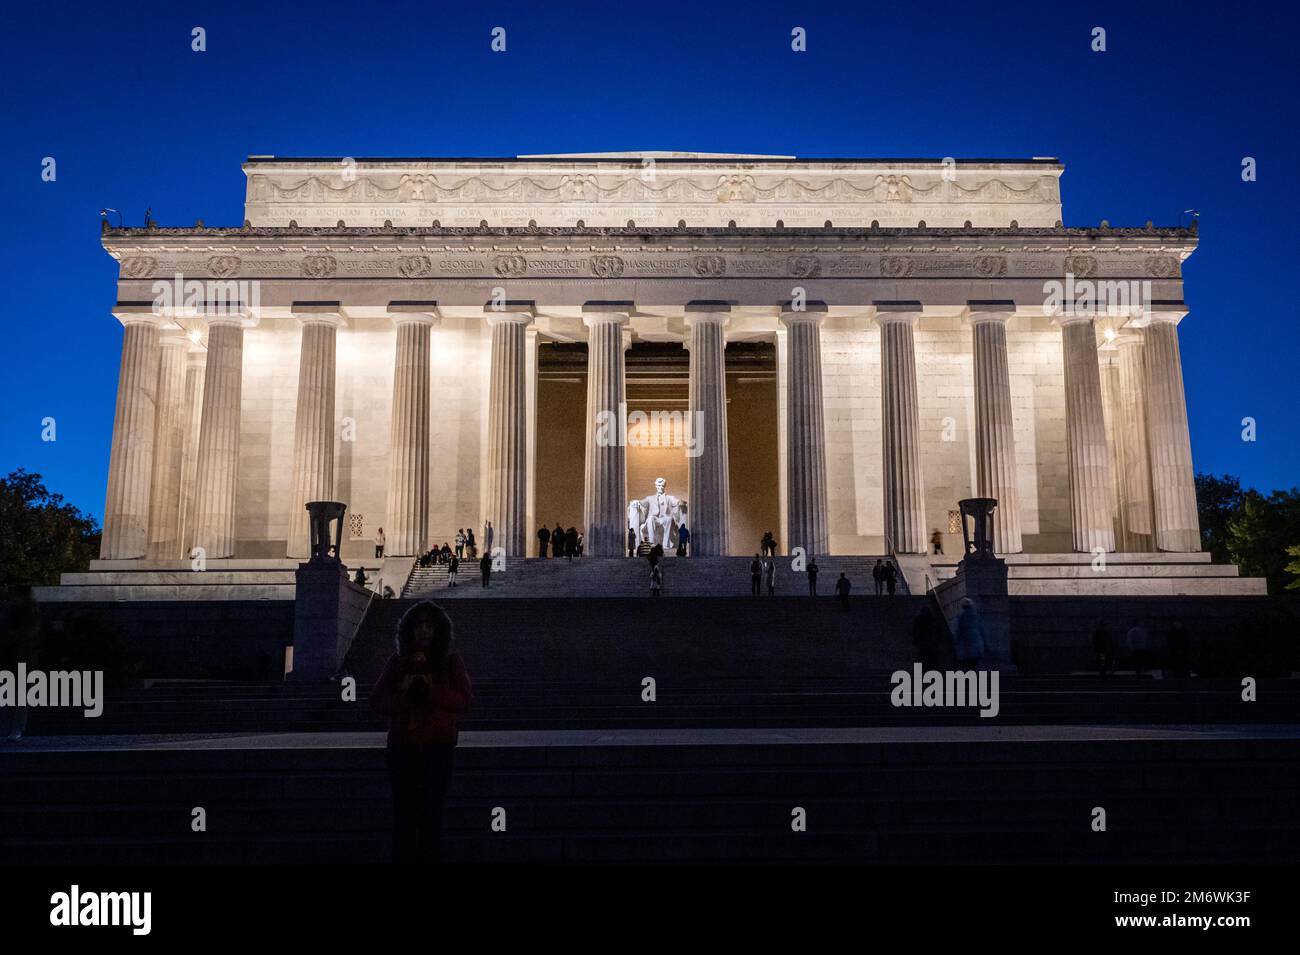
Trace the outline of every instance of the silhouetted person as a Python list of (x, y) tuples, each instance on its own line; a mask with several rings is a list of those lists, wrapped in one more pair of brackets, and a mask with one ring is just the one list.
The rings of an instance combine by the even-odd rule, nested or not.
[(678, 544), (676, 552), (678, 557), (683, 557), (687, 556), (687, 551), (690, 540), (690, 533), (686, 525), (682, 524), (678, 530)]
[(940, 661), (941, 640), (939, 634), (937, 617), (928, 602), (923, 604), (919, 612), (913, 621), (911, 635), (914, 651), (914, 659), (922, 664), (923, 670), (937, 669)]
[(481, 588), (488, 588), (490, 585), (490, 577), (492, 569), (492, 558), (490, 554), (485, 551), (479, 562), (481, 577)]
[(875, 595), (878, 596), (882, 595), (883, 591), (885, 576), (885, 571), (882, 559), (877, 559), (872, 571)]
[(398, 624), (396, 646), (370, 696), (371, 706), (388, 717), (387, 760), (393, 796), (393, 862), (398, 863), (437, 862), (441, 856), (443, 808), (454, 765), (454, 750), (458, 740), (457, 718), (473, 704), (471, 684), (462, 658), (454, 652), (452, 625), (445, 612), (433, 602), (421, 601), (405, 613)]
[(571, 561), (577, 554), (578, 546), (578, 533), (575, 527), (570, 527), (565, 533), (565, 555), (567, 559)]
[(981, 618), (971, 598), (963, 598), (960, 604), (961, 608), (957, 622), (957, 634), (955, 642), (955, 651), (961, 670), (976, 670), (985, 651), (984, 629)]
[(566, 542), (566, 535), (564, 530), (558, 521), (551, 534), (552, 556), (556, 558), (561, 558), (565, 556)]
[(647, 556), (647, 558), (651, 566), (657, 565), (662, 559), (665, 553), (661, 543), (655, 543), (651, 548)]
[(760, 550), (763, 558), (775, 553), (775, 541), (771, 531), (766, 531), (763, 536), (760, 543)]
[(885, 565), (883, 573), (888, 595), (891, 596), (895, 595), (897, 576), (897, 568), (892, 561)]
[(551, 532), (544, 524), (537, 532), (537, 537), (539, 541), (539, 557), (544, 558), (548, 558), (548, 550)]
[(762, 564), (759, 554), (755, 554), (750, 566), (751, 582), (751, 592), (752, 596), (761, 596), (761, 586)]
[(773, 558), (768, 558), (764, 563), (764, 579), (768, 596), (774, 596), (775, 570), (775, 562)]
[(448, 586), (453, 588), (457, 586), (457, 578), (461, 558), (457, 555), (453, 555), (449, 562)]
[(650, 590), (651, 596), (656, 598), (661, 596), (662, 578), (662, 566), (657, 563), (651, 566), (650, 583)]
[(629, 528), (628, 531), (627, 544), (628, 556), (631, 557), (635, 556), (637, 545), (637, 535), (634, 528)]
[(484, 547), (485, 553), (490, 554), (493, 548), (495, 531), (491, 521), (486, 521), (484, 528)]
[(582, 558), (585, 546), (585, 537), (583, 533), (579, 532), (577, 535), (576, 548), (576, 557)]
[(1099, 677), (1104, 678), (1112, 672), (1114, 660), (1114, 645), (1113, 638), (1107, 623), (1104, 619), (1100, 619), (1092, 634), (1092, 648), (1095, 663)]
[(358, 567), (353, 582), (360, 586), (365, 587), (367, 582), (367, 578), (363, 567)]
[(384, 557), (384, 552), (386, 540), (384, 529), (379, 527), (375, 539), (375, 557), (378, 559)]
[(931, 534), (931, 543), (933, 547), (933, 553), (936, 555), (943, 555), (943, 541), (942, 536), (936, 527)]
[(842, 608), (845, 612), (849, 610), (849, 598), (852, 586), (844, 572), (841, 572), (835, 586), (836, 594)]
[(814, 597), (817, 596), (817, 577), (819, 568), (814, 558), (810, 558), (806, 568), (807, 579), (809, 591), (809, 595)]

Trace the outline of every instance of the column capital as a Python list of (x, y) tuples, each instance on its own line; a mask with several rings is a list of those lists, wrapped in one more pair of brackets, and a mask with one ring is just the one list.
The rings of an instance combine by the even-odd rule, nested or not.
[(527, 300), (509, 300), (499, 305), (490, 303), (484, 307), (485, 318), (489, 326), (500, 324), (512, 324), (531, 325), (536, 315), (535, 301)]
[(730, 319), (731, 305), (725, 302), (693, 301), (685, 305), (684, 323), (688, 330), (694, 325), (715, 324), (720, 325), (725, 328), (729, 323)]
[(291, 307), (291, 314), (302, 325), (325, 325), (337, 328), (346, 326), (346, 319), (338, 301), (294, 301)]
[(1000, 300), (968, 300), (964, 321), (971, 326), (987, 323), (996, 323), (1005, 324), (1016, 314), (1016, 305), (1014, 301)]
[(923, 315), (923, 306), (920, 301), (910, 300), (877, 300), (872, 303), (875, 309), (874, 321), (881, 325), (893, 323), (900, 323), (913, 324)]
[(781, 304), (780, 309), (779, 322), (787, 326), (805, 323), (821, 324), (827, 316), (828, 308), (824, 301), (807, 301), (802, 309), (794, 310), (792, 302), (788, 301)]
[(387, 306), (388, 315), (394, 325), (415, 324), (433, 326), (438, 325), (441, 321), (441, 313), (436, 301), (393, 300), (389, 302)]
[(175, 324), (171, 317), (165, 314), (165, 310), (160, 309), (151, 302), (117, 302), (110, 313), (124, 326), (131, 324), (147, 324), (162, 329)]
[(624, 326), (628, 324), (635, 304), (630, 301), (590, 301), (582, 304), (582, 319), (584, 326), (589, 328), (595, 325), (612, 323)]
[(1096, 316), (1086, 312), (1081, 312), (1070, 311), (1066, 312), (1060, 312), (1050, 316), (1052, 324), (1056, 325), (1062, 328), (1072, 325), (1087, 323), (1092, 324)]
[(1130, 320), (1127, 327), (1140, 328), (1158, 324), (1171, 324), (1176, 326), (1185, 318), (1189, 311), (1184, 302), (1169, 300), (1153, 300), (1147, 308)]

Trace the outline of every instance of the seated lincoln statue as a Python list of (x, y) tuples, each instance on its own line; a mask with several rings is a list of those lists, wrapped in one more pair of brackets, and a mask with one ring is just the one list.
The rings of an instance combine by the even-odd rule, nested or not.
[(638, 549), (643, 541), (661, 544), (666, 552), (672, 549), (673, 532), (682, 524), (686, 503), (666, 493), (666, 481), (662, 477), (655, 480), (655, 493), (644, 498), (632, 501), (628, 508), (628, 526), (635, 534), (635, 544)]

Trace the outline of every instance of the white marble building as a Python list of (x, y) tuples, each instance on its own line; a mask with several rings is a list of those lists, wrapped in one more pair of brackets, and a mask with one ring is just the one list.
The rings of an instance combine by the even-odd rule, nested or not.
[[(351, 553), (372, 554), (376, 529), (385, 528), (388, 555), (407, 556), (490, 519), (496, 544), (519, 556), (533, 546), (536, 446), (548, 423), (535, 415), (538, 343), (588, 343), (588, 416), (583, 522), (590, 554), (622, 553), (628, 500), (650, 490), (626, 487), (626, 449), (596, 441), (593, 409), (619, 406), (625, 351), (641, 342), (682, 342), (690, 365), (690, 409), (704, 421), (702, 454), (690, 461), (688, 499), (697, 553), (752, 553), (752, 543), (729, 541), (727, 463), (745, 452), (726, 443), (725, 343), (774, 342), (777, 365), (781, 545), (834, 554), (925, 554), (937, 528), (953, 548), (957, 500), (978, 495), (999, 498), (995, 542), (1004, 554), (1187, 553), (1200, 550), (1178, 336), (1185, 307), (1181, 264), (1197, 248), (1195, 229), (1063, 227), (1057, 160), (811, 160), (767, 156), (637, 153), (474, 160), (248, 159), (244, 226), (105, 229), (103, 246), (121, 264), (115, 318), (126, 326), (99, 569), (185, 567), (197, 546), (209, 560), (286, 561), (306, 555), (304, 500), (333, 499), (348, 504)], [(1073, 294), (1058, 308), (1052, 282)]]

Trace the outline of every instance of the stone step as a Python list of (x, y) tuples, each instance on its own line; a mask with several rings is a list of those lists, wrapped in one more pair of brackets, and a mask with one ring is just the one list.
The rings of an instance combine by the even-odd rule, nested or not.
[[(1300, 853), (1300, 747), (1290, 735), (1240, 729), (1154, 732), (1052, 728), (998, 734), (974, 728), (945, 731), (879, 731), (661, 733), (639, 745), (642, 734), (609, 734), (602, 743), (585, 735), (465, 734), (448, 799), (445, 855), (452, 861), (549, 861), (1106, 862), (1293, 862)], [(247, 862), (376, 862), (386, 860), (390, 812), (381, 736), (351, 734), (337, 745), (318, 746), (298, 737), (164, 744), (106, 741), (102, 748), (0, 749), (0, 863)], [(1114, 838), (1100, 839), (1086, 825), (1093, 805), (1105, 805)], [(198, 837), (188, 829), (193, 805), (207, 809), (209, 830)], [(807, 813), (808, 832), (791, 832), (791, 808)], [(508, 814), (505, 833), (489, 829), (495, 806)]]

